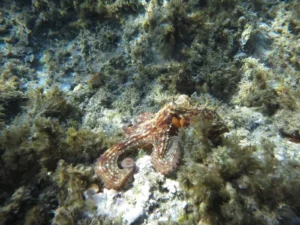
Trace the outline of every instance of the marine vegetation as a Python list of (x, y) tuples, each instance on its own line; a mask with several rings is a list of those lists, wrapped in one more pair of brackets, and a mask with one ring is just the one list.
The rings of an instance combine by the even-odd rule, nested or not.
[[(0, 224), (52, 225), (75, 224), (119, 224), (128, 220), (135, 224), (199, 224), (204, 225), (233, 224), (253, 224), (272, 225), (299, 224), (300, 212), (299, 136), (300, 132), (300, 77), (300, 5), (298, 0), (281, 1), (277, 0), (63, 0), (0, 0)], [(125, 220), (118, 204), (134, 206), (137, 201), (141, 210), (137, 221), (130, 212)], [(210, 131), (217, 130), (212, 119), (220, 116), (229, 131), (222, 135), (218, 132), (214, 134)], [(193, 103), (180, 112), (180, 104), (172, 98), (187, 94)], [(146, 150), (152, 150), (152, 166), (151, 157), (141, 154)], [(104, 204), (109, 215), (99, 213)], [(145, 193), (142, 203), (133, 198), (140, 196)], [(129, 176), (124, 181), (121, 177), (127, 170)], [(133, 176), (135, 184), (126, 186)], [(104, 187), (118, 188), (119, 193)], [(115, 222), (110, 216), (113, 211), (116, 215)], [(113, 176), (116, 186), (107, 176)], [(132, 118), (138, 118), (136, 122), (130, 123)], [(164, 218), (160, 215), (177, 215)], [(99, 196), (95, 206), (94, 196)], [(123, 135), (121, 127), (126, 127)], [(195, 117), (189, 114), (196, 111)]]
[[(74, 109), (66, 99), (66, 96), (56, 88), (54, 88), (45, 93), (41, 89), (30, 92), (27, 97), (26, 115), (21, 115), (17, 116), (12, 124), (1, 131), (0, 141), (1, 164), (0, 183), (2, 193), (1, 198), (2, 204), (0, 209), (1, 224), (18, 224), (19, 220), (26, 221), (26, 224), (42, 224), (53, 217), (52, 210), (56, 209), (59, 204), (62, 208), (72, 206), (67, 210), (71, 211), (85, 206), (81, 191), (89, 186), (93, 171), (91, 166), (85, 167), (79, 163), (83, 163), (91, 165), (99, 152), (99, 149), (105, 149), (107, 145), (100, 136), (95, 134), (89, 130), (78, 128), (78, 110)], [(72, 198), (70, 198), (68, 190), (72, 192)], [(71, 166), (70, 163), (76, 163), (76, 166)], [(69, 115), (73, 119), (67, 119)], [(70, 190), (68, 185), (72, 185)], [(7, 198), (7, 196), (12, 196), (12, 198)]]
[(190, 206), (186, 208), (186, 213), (181, 219), (182, 224), (190, 224), (194, 223), (209, 224), (269, 224), (298, 224), (299, 218), (300, 201), (298, 197), (300, 193), (300, 174), (299, 170), (300, 166), (299, 162), (293, 159), (282, 162), (276, 159), (274, 152), (275, 145), (267, 139), (263, 139), (261, 147), (251, 146), (242, 146), (240, 142), (242, 137), (235, 133), (231, 133), (222, 138), (222, 145), (217, 147), (211, 142), (198, 142), (205, 137), (194, 130), (191, 135), (183, 134), (184, 144), (184, 165), (179, 168), (178, 177), (182, 187), (186, 192), (186, 198), (189, 202)]

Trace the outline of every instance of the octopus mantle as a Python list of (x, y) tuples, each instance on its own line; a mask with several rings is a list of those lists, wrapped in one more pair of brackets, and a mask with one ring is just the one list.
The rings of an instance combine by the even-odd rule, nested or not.
[[(137, 124), (129, 127), (125, 130), (125, 138), (119, 143), (114, 145), (110, 148), (97, 160), (95, 169), (96, 173), (104, 182), (105, 187), (109, 189), (120, 189), (131, 179), (135, 171), (135, 165), (119, 168), (118, 163), (119, 157), (124, 154), (140, 147), (152, 147), (153, 150), (151, 156), (152, 165), (155, 170), (163, 174), (167, 174), (171, 172), (177, 167), (181, 154), (180, 140), (177, 134), (178, 129), (188, 127), (192, 121), (199, 120), (205, 120), (209, 121), (211, 125), (208, 131), (208, 137), (213, 138), (227, 131), (228, 130), (223, 121), (217, 114), (215, 111), (204, 108), (191, 107), (189, 97), (185, 95), (180, 95), (176, 101), (167, 104), (159, 111), (156, 114), (148, 113), (141, 114), (137, 119)], [(124, 159), (129, 162), (128, 158)]]

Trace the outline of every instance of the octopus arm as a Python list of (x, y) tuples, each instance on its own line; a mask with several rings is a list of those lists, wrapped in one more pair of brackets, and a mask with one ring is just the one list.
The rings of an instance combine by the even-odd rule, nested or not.
[(113, 189), (117, 190), (121, 188), (129, 179), (129, 178), (133, 176), (135, 169), (134, 167), (130, 168), (127, 168), (119, 169), (117, 161), (119, 157), (126, 149), (123, 149), (121, 145), (117, 144), (118, 145), (115, 145), (107, 151), (102, 155), (100, 157), (97, 161), (96, 163), (95, 170), (96, 174), (101, 177), (104, 182), (105, 188), (109, 189)]
[(177, 136), (165, 136), (169, 138), (164, 138), (154, 145), (154, 148), (151, 156), (152, 164), (155, 170), (163, 174), (168, 174), (174, 170), (175, 170), (180, 160), (181, 153), (181, 149), (179, 137)]

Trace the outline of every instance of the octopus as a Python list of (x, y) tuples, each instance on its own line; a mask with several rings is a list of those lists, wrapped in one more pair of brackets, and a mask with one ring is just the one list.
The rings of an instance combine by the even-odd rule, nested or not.
[(105, 188), (119, 190), (132, 179), (136, 169), (134, 160), (130, 158), (126, 158), (120, 163), (120, 156), (139, 148), (152, 149), (151, 158), (152, 167), (158, 172), (164, 175), (168, 174), (175, 170), (181, 158), (181, 150), (180, 139), (177, 132), (181, 128), (186, 128), (190, 126), (191, 122), (199, 120), (209, 121), (210, 125), (207, 134), (208, 138), (214, 138), (228, 131), (227, 127), (215, 111), (205, 108), (193, 107), (190, 102), (190, 98), (185, 95), (180, 95), (177, 100), (169, 103), (156, 113), (144, 113), (138, 116), (136, 124), (128, 127), (124, 130), (125, 135), (124, 139), (107, 150), (96, 160), (95, 171), (96, 175), (103, 180)]
[(286, 138), (290, 141), (296, 143), (300, 143), (300, 130), (286, 130), (282, 128), (278, 130), (280, 131), (279, 132), (282, 137)]

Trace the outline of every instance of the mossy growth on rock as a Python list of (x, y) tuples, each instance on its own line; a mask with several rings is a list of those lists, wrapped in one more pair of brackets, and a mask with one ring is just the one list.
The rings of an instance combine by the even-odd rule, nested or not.
[(232, 98), (233, 103), (238, 104), (249, 107), (253, 107), (257, 110), (269, 116), (275, 114), (280, 107), (280, 100), (275, 90), (268, 81), (271, 77), (275, 77), (271, 70), (262, 65), (257, 59), (253, 58), (248, 58), (244, 60), (244, 64), (242, 69), (245, 74), (243, 80), (240, 82), (238, 94)]
[(186, 198), (190, 205), (187, 209), (187, 212), (185, 224), (193, 223), (214, 224), (222, 224), (226, 223), (235, 224), (279, 224), (286, 221), (297, 221), (295, 214), (299, 214), (300, 201), (292, 196), (299, 196), (300, 181), (299, 163), (292, 161), (279, 162), (274, 156), (274, 145), (267, 140), (264, 140), (260, 148), (254, 146), (242, 147), (239, 143), (239, 136), (229, 135), (222, 139), (221, 145), (215, 146), (210, 141), (206, 143), (195, 141), (196, 133), (190, 136), (183, 135), (185, 142), (184, 162), (178, 173), (178, 179), (182, 187), (186, 192)]
[(84, 210), (88, 210), (91, 212), (95, 209), (92, 203), (87, 202), (89, 201), (84, 201), (83, 192), (91, 185), (93, 174), (93, 170), (91, 166), (86, 166), (78, 164), (75, 166), (69, 165), (61, 159), (58, 164), (57, 168), (53, 176), (54, 181), (57, 186), (58, 184), (58, 201), (60, 208), (56, 209), (55, 216), (53, 222), (55, 224), (76, 224), (75, 220), (76, 221), (80, 220), (81, 214)]
[[(80, 111), (76, 108), (72, 106), (64, 93), (54, 87), (54, 88), (45, 92), (41, 89), (30, 91), (28, 95), (29, 101), (26, 100), (27, 106), (23, 108), (24, 112), (14, 119), (16, 120), (0, 132), (0, 142), (1, 164), (0, 175), (1, 179), (0, 184), (0, 189), (3, 194), (1, 199), (4, 204), (0, 207), (3, 214), (0, 215), (2, 220), (10, 224), (17, 224), (24, 220), (28, 224), (41, 224), (48, 223), (54, 216), (52, 211), (59, 206), (66, 207), (69, 212), (74, 210), (74, 214), (79, 215), (77, 214), (79, 207), (83, 202), (82, 193), (92, 182), (93, 164), (100, 153), (106, 149), (108, 144), (105, 140), (105, 134), (100, 132), (97, 135), (88, 129), (80, 128)], [(11, 201), (9, 196), (22, 187), (25, 189), (25, 194), (20, 197), (18, 201)], [(18, 217), (13, 216), (17, 208), (18, 210)], [(72, 193), (68, 192), (72, 186)], [(72, 204), (73, 208), (67, 208)], [(73, 167), (71, 164), (77, 164)], [(79, 168), (85, 168), (83, 171)]]
[(11, 121), (17, 113), (21, 111), (21, 106), (23, 102), (26, 98), (24, 94), (20, 88), (20, 84), (19, 79), (15, 76), (6, 76), (4, 72), (1, 76), (0, 81), (0, 127), (4, 125), (5, 123), (6, 122)]
[[(80, 206), (84, 207), (82, 195), (83, 191), (92, 183), (93, 171), (92, 167), (95, 160), (102, 151), (107, 148), (102, 141), (101, 135), (97, 135), (87, 130), (80, 130), (78, 131), (73, 128), (66, 129), (57, 119), (39, 117), (34, 119), (33, 126), (30, 122), (25, 122), (21, 120), (20, 124), (15, 124), (4, 130), (0, 137), (0, 149), (2, 157), (1, 168), (1, 179), (0, 188), (3, 195), (3, 202), (7, 202), (6, 208), (8, 211), (5, 220), (11, 221), (15, 224), (20, 220), (32, 221), (34, 216), (37, 216), (36, 221), (50, 221), (53, 216), (51, 212), (59, 205), (66, 207), (72, 206), (68, 211), (76, 210), (73, 212), (76, 216)], [(13, 194), (14, 189), (19, 188), (22, 184), (28, 189), (27, 196), (16, 203), (19, 210), (19, 214), (18, 218), (10, 216), (14, 208), (12, 207), (7, 208), (10, 203), (8, 202), (9, 196)], [(78, 166), (70, 166), (71, 162)], [(81, 173), (80, 168), (85, 168)], [(79, 163), (85, 164), (80, 167)], [(64, 162), (57, 164), (64, 159)], [(37, 213), (36, 208), (40, 209)]]
[(80, 114), (79, 110), (67, 101), (66, 97), (65, 92), (61, 91), (56, 85), (48, 91), (45, 91), (41, 88), (34, 90), (30, 90), (28, 93), (29, 102), (28, 107), (28, 112), (29, 116), (34, 117), (40, 117), (38, 116), (46, 117), (50, 117), (57, 118), (62, 120), (66, 120), (70, 115), (72, 119), (73, 118), (79, 118)]
[[(247, 16), (245, 11), (241, 8), (237, 9), (221, 4), (215, 3), (188, 1), (183, 2), (181, 1), (173, 0), (165, 3), (158, 1), (152, 1), (150, 5), (147, 20), (143, 21), (143, 28), (146, 33), (131, 49), (132, 57), (136, 62), (140, 63), (141, 59), (148, 58), (142, 65), (151, 66), (154, 74), (158, 67), (162, 66), (162, 73), (157, 75), (158, 81), (165, 86), (170, 93), (180, 93), (191, 94), (195, 92), (209, 93), (223, 100), (228, 100), (232, 94), (236, 91), (237, 85), (242, 75), (238, 72), (241, 64), (238, 58), (232, 58), (239, 51), (236, 47), (242, 32), (244, 24), (238, 23), (238, 18), (242, 15)], [(236, 1), (229, 1), (230, 5), (234, 5)], [(156, 64), (161, 61), (161, 65)]]
[(35, 26), (35, 29), (45, 29), (42, 27), (49, 27), (53, 28), (58, 31), (63, 28), (67, 28), (71, 31), (64, 34), (62, 34), (66, 32), (55, 32), (60, 36), (67, 35), (71, 33), (75, 34), (75, 30), (82, 28), (86, 28), (91, 26), (95, 24), (95, 21), (111, 20), (118, 21), (125, 17), (129, 14), (136, 14), (139, 12), (143, 12), (144, 8), (140, 2), (131, 1), (100, 0), (96, 2), (89, 0), (77, 0), (73, 1), (63, 0), (58, 4), (54, 1), (48, 1), (36, 0), (30, 4), (34, 11), (44, 18), (43, 20), (38, 20)]

